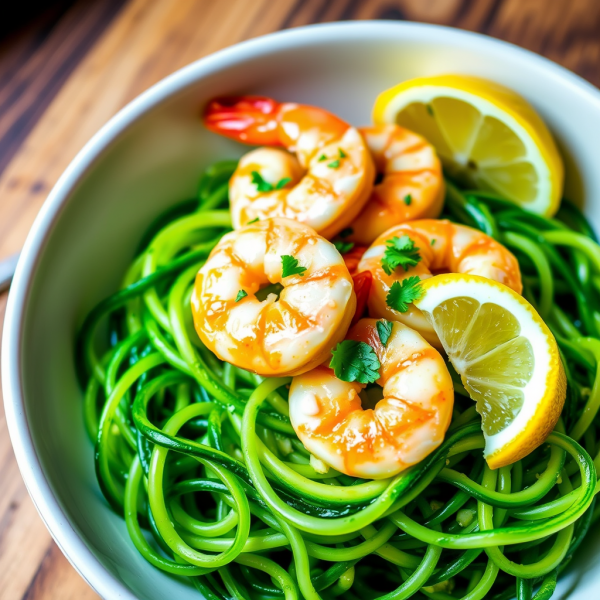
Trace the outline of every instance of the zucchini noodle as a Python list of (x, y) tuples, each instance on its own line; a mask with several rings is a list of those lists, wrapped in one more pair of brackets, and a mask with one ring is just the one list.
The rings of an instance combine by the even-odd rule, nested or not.
[(594, 507), (600, 459), (600, 250), (595, 234), (579, 210), (566, 199), (555, 219), (532, 214), (491, 192), (461, 189), (448, 180), (445, 217), (482, 230), (512, 250), (519, 260), (524, 282), (524, 295), (537, 309), (557, 338), (568, 380), (567, 400), (558, 426), (542, 446), (519, 462), (492, 472), (484, 462), (480, 416), (451, 367), (456, 391), (455, 412), (444, 443), (422, 462), (387, 480), (361, 480), (335, 472), (318, 473), (290, 424), (287, 401), (289, 378), (264, 379), (218, 360), (195, 335), (189, 305), (195, 275), (223, 234), (231, 229), (228, 205), (228, 182), (237, 162), (224, 160), (206, 169), (196, 198), (178, 204), (154, 222), (146, 233), (118, 292), (98, 304), (85, 319), (77, 343), (77, 371), (85, 391), (83, 411), (86, 430), (95, 445), (96, 474), (102, 491), (112, 508), (122, 516), (133, 545), (151, 565), (191, 583), (207, 600), (327, 599), (398, 600), (417, 597), (435, 600), (544, 599), (552, 597), (558, 577), (600, 513)]

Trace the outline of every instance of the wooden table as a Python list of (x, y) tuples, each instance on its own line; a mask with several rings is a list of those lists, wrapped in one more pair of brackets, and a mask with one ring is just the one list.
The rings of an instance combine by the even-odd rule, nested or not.
[[(228, 45), (269, 32), (317, 22), (358, 19), (388, 19), (426, 21), (482, 32), (520, 45), (544, 55), (600, 85), (600, 2), (594, 0), (53, 0), (42, 2), (25, 1), (18, 29), (0, 39), (0, 258), (19, 250), (46, 195), (66, 166), (89, 138), (105, 122), (136, 95), (179, 67)], [(96, 597), (59, 551), (38, 516), (20, 478), (1, 411), (0, 422), (0, 600), (33, 599), (85, 600)], [(40, 14), (31, 21), (32, 4), (43, 6)], [(7, 295), (0, 296), (0, 319), (4, 316)], [(4, 34), (8, 24), (5, 18), (0, 19), (0, 35)]]

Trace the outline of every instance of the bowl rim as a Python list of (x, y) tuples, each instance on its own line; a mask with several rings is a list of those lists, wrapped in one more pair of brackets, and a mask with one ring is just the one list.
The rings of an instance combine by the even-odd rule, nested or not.
[(55, 496), (37, 455), (25, 410), (21, 363), (23, 352), (22, 332), (28, 303), (40, 258), (57, 221), (72, 196), (72, 192), (107, 147), (136, 120), (173, 95), (212, 73), (272, 53), (317, 42), (343, 40), (354, 36), (358, 38), (391, 33), (414, 39), (435, 36), (437, 41), (461, 47), (478, 47), (485, 45), (529, 62), (553, 76), (562, 85), (568, 85), (573, 93), (585, 96), (587, 101), (600, 107), (600, 91), (581, 77), (548, 59), (516, 45), (481, 34), (441, 25), (377, 20), (368, 20), (309, 25), (272, 33), (238, 43), (202, 58), (168, 75), (132, 100), (106, 123), (82, 148), (63, 173), (47, 197), (29, 232), (20, 257), (6, 307), (2, 345), (2, 378), (5, 412), (10, 437), (22, 477), (39, 514), (58, 546), (76, 570), (101, 597), (135, 600), (134, 592), (120, 580), (97, 558), (77, 531)]

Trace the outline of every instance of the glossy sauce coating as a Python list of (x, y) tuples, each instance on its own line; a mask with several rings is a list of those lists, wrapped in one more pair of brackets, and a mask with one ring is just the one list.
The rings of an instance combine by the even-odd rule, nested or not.
[(381, 234), (392, 226), (417, 219), (438, 217), (442, 209), (444, 199), (445, 189), (441, 163), (433, 146), (423, 137), (398, 125), (380, 125), (358, 128), (365, 140), (374, 160), (377, 172), (381, 175), (381, 181), (375, 185), (370, 198), (362, 211), (350, 226), (354, 230), (350, 239), (359, 243), (369, 245)]
[(417, 333), (400, 323), (394, 323), (391, 335), (385, 347), (381, 344), (374, 319), (362, 319), (349, 331), (346, 339), (362, 341), (373, 347), (381, 363), (379, 383), (384, 397), (372, 408), (364, 407), (359, 393), (367, 386), (338, 380), (331, 369), (323, 365), (294, 378), (290, 390), (290, 417), (296, 433), (308, 450), (333, 468), (352, 476), (378, 479), (392, 476), (423, 459), (442, 442), (451, 418), (454, 395), (451, 378), (442, 356)]
[[(338, 341), (344, 337), (355, 311), (356, 301), (351, 278), (342, 258), (333, 245), (306, 226), (286, 219), (277, 218), (257, 222), (225, 235), (214, 249), (197, 276), (191, 301), (195, 327), (202, 342), (220, 358), (242, 368), (267, 376), (296, 374), (309, 370), (324, 360)], [(306, 271), (282, 278), (282, 255), (292, 256)], [(271, 292), (262, 302), (254, 295), (262, 288), (271, 284), (281, 284), (283, 288), (279, 296)], [(247, 294), (236, 302), (241, 290)]]
[[(522, 293), (521, 274), (517, 259), (507, 248), (489, 236), (475, 229), (445, 220), (424, 219), (414, 221), (396, 226), (383, 233), (363, 255), (356, 269), (360, 272), (367, 270), (372, 273), (373, 279), (368, 300), (369, 314), (373, 317), (399, 321), (413, 328), (435, 346), (441, 348), (437, 335), (422, 313), (414, 305), (410, 305), (407, 312), (401, 313), (388, 306), (386, 299), (392, 284), (408, 277), (417, 276), (423, 279), (442, 273), (450, 272), (479, 275), (503, 283), (517, 292)], [(388, 276), (383, 269), (381, 262), (385, 252), (387, 240), (408, 236), (414, 243), (421, 258), (418, 264), (405, 271), (403, 267), (398, 267)]]
[[(370, 153), (363, 138), (357, 130), (324, 109), (293, 103), (278, 103), (271, 99), (256, 97), (242, 97), (234, 99), (213, 101), (206, 110), (205, 123), (211, 130), (246, 143), (266, 146), (254, 150), (243, 156), (230, 182), (230, 202), (233, 225), (237, 228), (256, 218), (284, 217), (308, 224), (324, 237), (331, 237), (340, 231), (357, 215), (368, 199), (372, 189), (375, 172)], [(255, 183), (257, 173), (267, 186)], [(276, 188), (283, 181), (281, 189)]]

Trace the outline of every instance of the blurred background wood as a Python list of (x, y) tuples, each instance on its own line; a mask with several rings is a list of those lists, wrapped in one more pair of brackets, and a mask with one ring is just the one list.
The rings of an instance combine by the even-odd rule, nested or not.
[[(358, 19), (383, 19), (421, 21), (449, 25), (494, 36), (533, 50), (569, 68), (596, 85), (600, 85), (600, 2), (594, 0), (377, 0), (23, 0), (18, 3), (2, 3), (0, 10), (0, 259), (20, 249), (45, 196), (69, 162), (95, 131), (132, 98), (171, 72), (192, 61), (231, 44), (277, 30), (321, 22)], [(59, 551), (38, 516), (20, 478), (6, 431), (4, 412), (0, 411), (0, 552), (0, 600), (86, 599), (97, 597)], [(6, 303), (6, 294), (0, 296), (0, 327)]]

